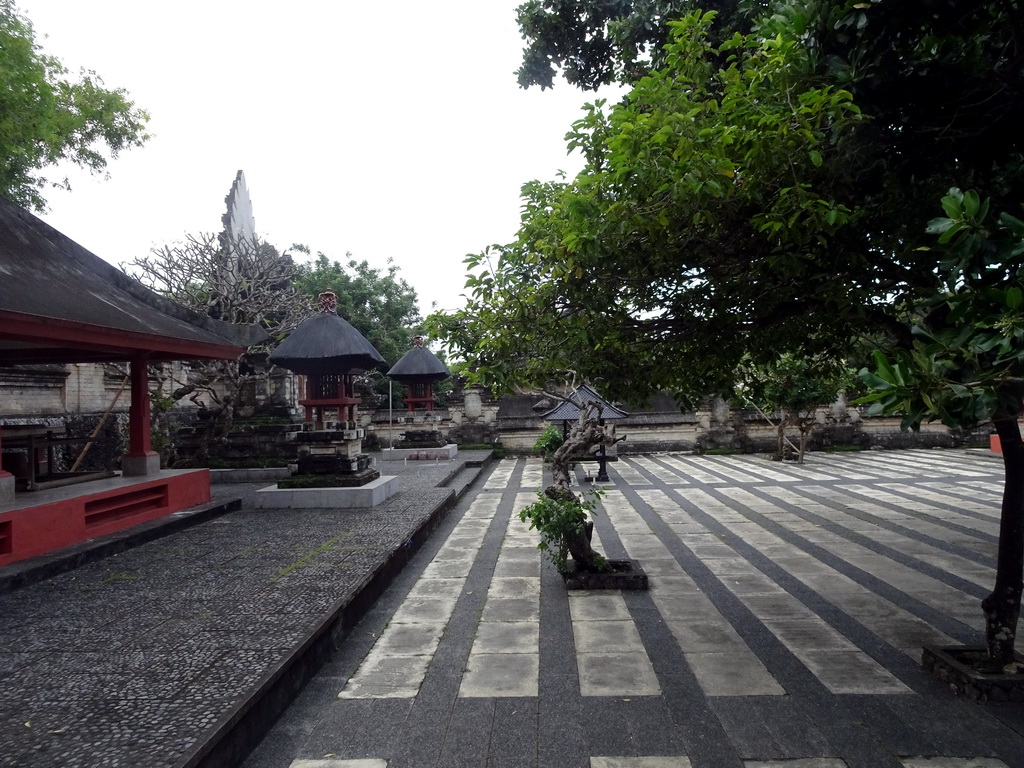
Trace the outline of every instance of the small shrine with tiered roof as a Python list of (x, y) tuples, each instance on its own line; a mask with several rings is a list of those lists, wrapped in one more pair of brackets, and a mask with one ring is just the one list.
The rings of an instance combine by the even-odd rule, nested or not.
[(362, 448), (364, 433), (358, 422), (359, 399), (355, 391), (355, 376), (383, 365), (384, 359), (368, 340), (337, 313), (337, 296), (330, 289), (320, 294), (320, 312), (299, 325), (269, 356), (269, 362), (303, 376), (303, 394), (299, 401), (305, 412), (304, 429), (296, 434), (297, 459), (293, 476), (257, 493), (257, 505), (263, 507), (329, 507), (346, 508), (375, 506), (398, 491), (398, 477), (382, 477)]

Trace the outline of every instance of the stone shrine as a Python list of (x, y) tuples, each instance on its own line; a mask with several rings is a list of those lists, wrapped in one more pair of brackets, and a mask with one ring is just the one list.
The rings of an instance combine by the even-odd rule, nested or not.
[[(418, 335), (413, 338), (413, 345), (388, 372), (389, 377), (405, 385), (407, 389), (405, 400), (408, 415), (407, 420), (411, 421), (416, 410), (426, 411), (426, 418), (433, 416), (434, 404), (433, 383), (451, 377), (447, 367), (426, 347), (422, 336)], [(452, 459), (457, 452), (457, 444), (448, 444), (439, 430), (429, 429), (407, 429), (402, 435), (402, 440), (398, 445), (384, 450), (381, 454), (388, 459)]]
[(257, 493), (257, 506), (269, 507), (366, 507), (376, 505), (398, 490), (398, 477), (381, 477), (379, 471), (371, 466), (371, 458), (362, 451), (363, 429), (359, 426), (358, 409), (360, 401), (355, 392), (355, 376), (384, 364), (382, 356), (353, 326), (337, 314), (337, 296), (329, 290), (320, 294), (320, 313), (301, 323), (269, 356), (269, 362), (304, 376), (303, 397), (298, 401), (305, 411), (304, 429), (296, 434), (297, 452), (296, 472), (273, 488), (263, 489)]

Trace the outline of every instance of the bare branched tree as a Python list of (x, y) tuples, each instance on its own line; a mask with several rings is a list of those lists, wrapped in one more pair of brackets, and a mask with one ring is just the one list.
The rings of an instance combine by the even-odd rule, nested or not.
[(153, 378), (161, 383), (161, 397), (157, 400), (169, 407), (186, 396), (196, 404), (207, 427), (201, 458), (205, 458), (213, 441), (223, 439), (231, 427), (239, 402), (240, 391), (251, 381), (266, 378), (270, 370), (264, 361), (270, 347), (312, 312), (309, 301), (292, 287), (296, 269), (292, 257), (255, 237), (229, 238), (222, 235), (188, 235), (184, 242), (153, 249), (150, 255), (125, 264), (125, 271), (145, 286), (188, 308), (222, 321), (241, 324), (259, 324), (268, 332), (269, 341), (249, 348), (239, 359), (206, 361), (187, 366), (185, 378), (170, 376), (165, 370)]

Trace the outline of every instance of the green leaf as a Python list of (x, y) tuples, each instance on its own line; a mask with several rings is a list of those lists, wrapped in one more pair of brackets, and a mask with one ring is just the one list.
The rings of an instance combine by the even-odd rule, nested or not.
[(948, 195), (944, 196), (941, 201), (942, 208), (950, 219), (957, 219), (962, 218), (963, 214), (962, 204), (963, 195), (958, 188), (951, 188)]
[(1008, 288), (1005, 293), (1005, 303), (1008, 308), (1012, 310), (1015, 310), (1021, 307), (1024, 302), (1024, 294), (1019, 287), (1013, 286), (1015, 287)]

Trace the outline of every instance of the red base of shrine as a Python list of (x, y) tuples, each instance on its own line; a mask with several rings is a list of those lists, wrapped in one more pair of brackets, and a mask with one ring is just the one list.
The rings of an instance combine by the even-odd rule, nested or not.
[(193, 470), (165, 470), (156, 475), (144, 477), (119, 477), (37, 492), (17, 494), (14, 503), (0, 504), (0, 566), (40, 555), (91, 539), (112, 533), (210, 501), (209, 469)]

